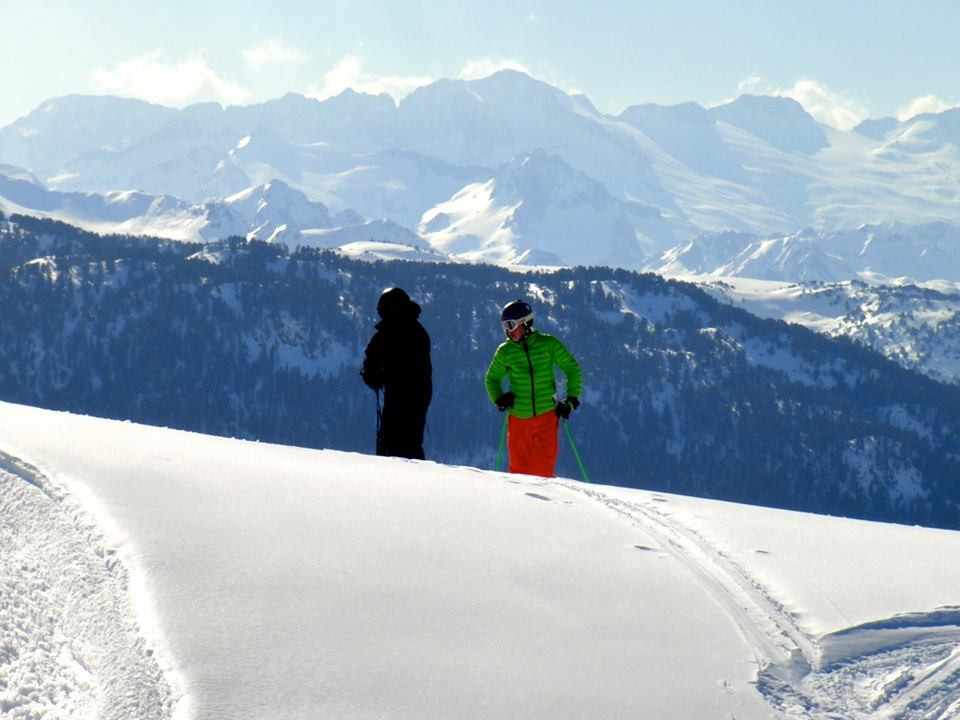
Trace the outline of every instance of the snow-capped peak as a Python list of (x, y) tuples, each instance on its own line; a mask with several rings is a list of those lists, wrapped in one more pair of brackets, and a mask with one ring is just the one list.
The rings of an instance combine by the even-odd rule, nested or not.
[(823, 128), (795, 99), (785, 97), (755, 96), (744, 95), (729, 103), (712, 108), (708, 112), (712, 117), (746, 131), (781, 150), (811, 155), (828, 146), (829, 142)]
[(646, 254), (629, 219), (626, 205), (610, 196), (603, 186), (570, 166), (558, 157), (539, 149), (506, 163), (488, 181), (469, 184), (450, 199), (425, 213), (420, 224), (420, 233), (441, 251), (468, 259), (507, 263), (555, 265), (596, 264), (637, 265)]

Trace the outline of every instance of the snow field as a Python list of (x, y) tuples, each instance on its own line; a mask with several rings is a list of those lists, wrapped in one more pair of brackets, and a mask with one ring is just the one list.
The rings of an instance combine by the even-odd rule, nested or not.
[(0, 601), (0, 715), (11, 720), (64, 720), (76, 718), (159, 720), (171, 717), (172, 697), (168, 683), (139, 633), (129, 598), (126, 572), (113, 551), (105, 548), (96, 528), (86, 523), (64, 495), (31, 467), (0, 453)]
[(763, 701), (750, 684), (755, 668), (736, 631), (710, 597), (691, 592), (681, 569), (642, 549), (653, 541), (644, 533), (584, 496), (537, 479), (391, 459), (243, 442), (0, 404), (0, 417), (9, 454), (43, 459), (43, 467), (86, 506), (125, 558), (137, 559), (162, 637), (185, 689), (173, 712), (192, 718), (541, 718), (626, 717), (641, 711), (665, 720), (683, 720), (711, 707), (742, 718), (768, 718)]
[[(601, 502), (659, 535), (665, 552), (689, 568), (704, 589), (723, 604), (755, 652), (758, 668), (757, 687), (779, 717), (914, 720), (957, 717), (960, 712), (960, 607), (955, 606), (960, 579), (955, 561), (956, 532), (844, 519), (743, 506), (727, 513), (727, 503), (604, 488), (602, 493), (584, 488)], [(928, 607), (928, 612), (897, 612), (902, 607)]]
[(0, 477), (0, 701), (11, 718), (258, 718), (553, 718), (618, 717), (849, 720), (954, 718), (960, 716), (960, 532), (847, 520), (650, 492), (335, 452), (266, 445), (81, 417), (0, 403), (5, 458)]

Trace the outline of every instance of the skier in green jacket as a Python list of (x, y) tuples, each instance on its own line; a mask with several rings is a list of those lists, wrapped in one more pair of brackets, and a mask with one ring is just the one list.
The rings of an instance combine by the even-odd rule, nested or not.
[[(509, 413), (508, 432), (509, 472), (552, 477), (558, 452), (558, 431), (560, 418), (566, 420), (572, 411), (579, 406), (582, 389), (582, 373), (578, 362), (558, 338), (533, 329), (533, 311), (529, 304), (519, 299), (505, 305), (501, 314), (501, 323), (507, 338), (497, 349), (485, 377), (486, 390), (491, 400), (498, 409)], [(557, 400), (554, 366), (559, 367), (567, 381), (567, 396), (565, 400)], [(503, 380), (509, 378), (509, 389), (504, 393)]]

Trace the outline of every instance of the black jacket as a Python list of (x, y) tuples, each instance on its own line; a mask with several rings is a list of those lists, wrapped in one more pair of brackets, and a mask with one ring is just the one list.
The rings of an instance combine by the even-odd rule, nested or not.
[(431, 342), (428, 333), (418, 321), (420, 307), (412, 302), (406, 308), (386, 317), (376, 325), (376, 331), (366, 347), (362, 373), (363, 381), (373, 389), (383, 389), (385, 404), (400, 402), (425, 409), (432, 399), (432, 368), (430, 356)]
[(429, 335), (419, 322), (420, 306), (408, 300), (402, 304), (388, 308), (366, 348), (361, 374), (365, 383), (374, 390), (383, 390), (384, 400), (377, 441), (377, 453), (383, 455), (424, 459), (423, 438), (427, 410), (432, 398), (432, 371)]

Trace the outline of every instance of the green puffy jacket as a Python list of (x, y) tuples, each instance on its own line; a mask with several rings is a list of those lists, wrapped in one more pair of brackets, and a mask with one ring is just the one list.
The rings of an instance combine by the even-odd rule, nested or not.
[(512, 414), (524, 419), (552, 410), (555, 406), (554, 395), (556, 391), (554, 365), (558, 366), (565, 375), (567, 383), (567, 396), (580, 397), (582, 389), (582, 372), (578, 362), (558, 339), (551, 335), (534, 330), (523, 340), (518, 343), (508, 339), (498, 347), (485, 376), (486, 389), (492, 402), (504, 392), (502, 385), (503, 377), (509, 377), (510, 390), (516, 396)]

